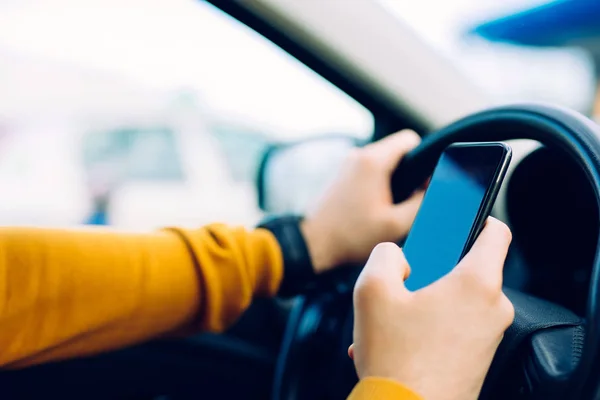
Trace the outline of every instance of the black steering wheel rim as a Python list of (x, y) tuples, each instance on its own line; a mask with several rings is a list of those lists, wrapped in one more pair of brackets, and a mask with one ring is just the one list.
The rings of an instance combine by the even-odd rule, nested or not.
[[(600, 129), (596, 124), (580, 114), (563, 108), (545, 105), (526, 104), (500, 107), (481, 112), (464, 118), (426, 137), (418, 147), (405, 157), (392, 177), (392, 185), (395, 201), (401, 201), (421, 185), (431, 173), (442, 151), (451, 143), (471, 141), (502, 141), (514, 139), (532, 139), (562, 151), (575, 161), (586, 177), (593, 190), (597, 205), (600, 209)], [(597, 243), (589, 287), (585, 321), (585, 338), (582, 351), (575, 371), (569, 378), (569, 398), (595, 399), (600, 388), (600, 383), (594, 381), (592, 373), (600, 368), (600, 243)], [(290, 373), (290, 364), (294, 362), (292, 355), (304, 358), (308, 350), (302, 348), (309, 342), (304, 335), (298, 342), (298, 322), (295, 328), (290, 325), (278, 365), (276, 380), (287, 379)], [(319, 304), (325, 304), (321, 298), (324, 293), (316, 293), (307, 297), (298, 306), (300, 310), (309, 309), (314, 313)], [(289, 392), (290, 385), (276, 381), (274, 395), (276, 400), (285, 400), (297, 397)], [(329, 290), (338, 290), (342, 297), (348, 298), (348, 288), (341, 290), (330, 286)], [(298, 318), (301, 322), (302, 311), (297, 311)], [(331, 300), (331, 292), (325, 297)]]
[[(564, 108), (546, 105), (527, 104), (501, 107), (481, 112), (460, 120), (427, 137), (422, 144), (404, 159), (393, 177), (394, 196), (398, 201), (404, 198), (410, 193), (428, 176), (444, 148), (453, 142), (477, 140), (482, 141), (499, 141), (515, 139), (532, 139), (563, 151), (579, 165), (593, 189), (598, 207), (600, 207), (600, 129), (597, 124), (580, 114)], [(586, 311), (586, 336), (582, 356), (574, 375), (578, 381), (574, 390), (583, 398), (594, 397), (598, 389), (596, 385), (588, 386), (590, 372), (600, 368), (600, 276), (600, 243), (597, 243), (589, 287)]]

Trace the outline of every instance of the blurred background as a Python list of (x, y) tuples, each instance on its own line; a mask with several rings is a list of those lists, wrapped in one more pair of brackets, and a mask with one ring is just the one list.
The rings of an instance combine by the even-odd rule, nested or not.
[[(255, 32), (205, 2), (189, 0), (0, 0), (0, 221), (4, 224), (62, 225), (105, 224), (126, 228), (147, 229), (168, 225), (196, 226), (213, 221), (250, 225), (262, 218), (256, 203), (255, 179), (261, 154), (269, 143), (294, 140), (321, 135), (344, 134), (366, 139), (373, 133), (373, 116), (361, 105)], [(397, 23), (406, 25), (499, 103), (519, 101), (546, 101), (563, 105), (593, 116), (597, 93), (594, 48), (555, 36), (549, 23), (506, 38), (507, 24), (518, 29), (523, 24), (501, 18), (548, 2), (530, 0), (373, 0), (397, 17)], [(532, 29), (538, 41), (531, 47), (518, 42), (531, 39)], [(354, 0), (296, 0), (350, 2)]]

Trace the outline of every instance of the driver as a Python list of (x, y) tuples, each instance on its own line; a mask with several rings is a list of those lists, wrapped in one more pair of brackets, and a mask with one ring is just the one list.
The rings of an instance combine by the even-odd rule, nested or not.
[(156, 338), (204, 331), (221, 332), (231, 325), (257, 296), (298, 293), (321, 274), (343, 264), (362, 262), (371, 255), (355, 287), (355, 343), (348, 352), (355, 362), (360, 381), (350, 397), (354, 399), (476, 399), (500, 339), (513, 318), (513, 307), (501, 291), (502, 269), (511, 236), (505, 224), (490, 219), (473, 248), (454, 271), (437, 282), (417, 292), (409, 292), (402, 284), (411, 271), (398, 246), (387, 243), (405, 237), (423, 197), (421, 189), (401, 204), (393, 205), (389, 179), (402, 156), (419, 144), (418, 134), (407, 130), (355, 151), (349, 158), (341, 174), (315, 208), (305, 219), (287, 218), (275, 219), (252, 231), (215, 224), (196, 229), (169, 228), (152, 233), (130, 233), (96, 229), (74, 230), (0, 227), (0, 365), (8, 369), (101, 353)]

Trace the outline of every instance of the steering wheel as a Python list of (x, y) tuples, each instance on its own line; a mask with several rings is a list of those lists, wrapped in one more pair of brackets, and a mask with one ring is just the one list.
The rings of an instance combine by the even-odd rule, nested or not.
[[(504, 336), (485, 381), (480, 399), (597, 399), (600, 395), (600, 383), (595, 372), (600, 371), (600, 243), (598, 243), (590, 280), (585, 319), (556, 304), (506, 288), (505, 292), (515, 306), (515, 320)], [(360, 270), (348, 268), (343, 279), (328, 280), (315, 290), (298, 299), (288, 323), (277, 365), (273, 394), (273, 400), (310, 399), (343, 399), (348, 395), (357, 380), (352, 362), (347, 355), (347, 348), (352, 342), (352, 288)], [(548, 147), (561, 151), (577, 163), (592, 188), (600, 208), (600, 128), (582, 115), (565, 109), (542, 105), (518, 105), (501, 107), (481, 112), (460, 120), (426, 137), (418, 147), (405, 157), (392, 177), (392, 189), (396, 201), (401, 201), (421, 185), (432, 172), (436, 162), (444, 149), (452, 143), (470, 141), (500, 141), (514, 139), (533, 139)], [(573, 232), (561, 232), (565, 234), (577, 234)]]

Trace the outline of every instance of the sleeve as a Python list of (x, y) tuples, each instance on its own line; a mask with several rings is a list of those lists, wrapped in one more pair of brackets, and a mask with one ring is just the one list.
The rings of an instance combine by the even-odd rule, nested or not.
[(191, 331), (221, 331), (234, 322), (247, 307), (255, 296), (272, 296), (277, 292), (283, 275), (282, 255), (275, 237), (265, 229), (248, 230), (216, 224), (193, 230), (172, 228), (148, 234), (116, 232), (95, 229), (69, 230), (22, 228), (0, 228), (0, 360), (2, 368), (17, 368), (39, 363), (92, 354), (120, 348), (154, 338)]
[(348, 400), (386, 400), (390, 399), (399, 400), (422, 400), (424, 399), (403, 385), (390, 379), (370, 377), (360, 380), (348, 398)]

